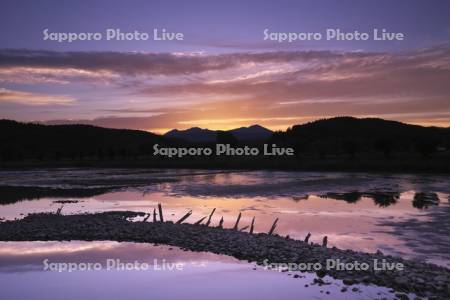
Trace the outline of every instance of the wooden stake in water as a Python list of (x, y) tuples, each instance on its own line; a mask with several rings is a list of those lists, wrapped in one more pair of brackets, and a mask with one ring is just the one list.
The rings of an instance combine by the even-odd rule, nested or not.
[(278, 219), (278, 217), (274, 222), (271, 228), (268, 233), (268, 235), (272, 235), (277, 225)]
[(176, 222), (176, 224), (180, 224), (190, 216), (191, 216), (192, 212), (192, 210), (189, 211), (182, 217)]
[(249, 226), (245, 226), (238, 231), (245, 231), (248, 227), (249, 229)]
[(223, 223), (224, 221), (223, 216), (222, 216), (219, 222), (219, 223), (218, 227), (221, 228), (223, 228)]
[(143, 220), (143, 222), (146, 222), (151, 215), (151, 213), (150, 213), (148, 214), (147, 214)]
[(309, 241), (310, 236), (311, 238), (311, 233), (308, 233), (304, 240), (305, 243), (308, 243)]
[(61, 215), (61, 212), (63, 208), (63, 204), (61, 207), (57, 209), (56, 213), (57, 215)]
[(206, 218), (206, 216), (202, 218), (201, 219), (194, 223), (194, 225), (200, 225)]
[(241, 218), (241, 212), (240, 212), (237, 219), (235, 224), (233, 228), (235, 230), (239, 229), (238, 228), (238, 225)]
[(160, 203), (158, 203), (158, 207), (160, 218), (160, 222), (164, 222), (162, 207)]
[(156, 210), (154, 207), (153, 214), (153, 222), (155, 223), (157, 221), (156, 216)]
[(253, 234), (254, 226), (255, 217), (253, 217), (251, 224), (250, 230), (249, 233), (252, 234)]
[(326, 235), (323, 239), (322, 247), (323, 245), (323, 247), (327, 247), (327, 243), (328, 239)]
[(217, 208), (214, 208), (209, 216), (207, 221), (205, 225), (205, 226), (209, 226), (210, 225), (211, 219), (216, 209)]

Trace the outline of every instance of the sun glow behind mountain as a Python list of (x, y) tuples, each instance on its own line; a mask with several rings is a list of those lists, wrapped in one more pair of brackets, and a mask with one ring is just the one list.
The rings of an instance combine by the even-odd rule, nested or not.
[[(259, 2), (247, 5), (198, 3), (185, 8), (181, 14), (168, 5), (140, 4), (139, 9), (126, 11), (109, 8), (122, 17), (103, 17), (103, 5), (94, 4), (88, 9), (80, 4), (71, 7), (74, 16), (84, 15), (90, 20), (89, 31), (102, 32), (112, 24), (120, 25), (124, 19), (129, 20), (121, 31), (138, 30), (152, 32), (152, 28), (165, 28), (169, 31), (183, 31), (185, 39), (176, 41), (76, 41), (69, 43), (44, 40), (38, 28), (64, 31), (67, 23), (73, 32), (85, 32), (87, 25), (67, 12), (67, 8), (61, 4), (51, 7), (67, 17), (63, 21), (55, 16), (44, 19), (36, 17), (46, 9), (45, 4), (20, 10), (20, 4), (1, 11), (2, 48), (0, 52), (0, 117), (24, 121), (40, 121), (52, 124), (83, 123), (116, 128), (132, 128), (162, 133), (174, 128), (185, 129), (196, 126), (216, 130), (226, 130), (258, 123), (272, 130), (285, 129), (293, 125), (333, 116), (377, 117), (422, 125), (450, 126), (450, 49), (448, 37), (447, 1), (438, 2), (431, 8), (418, 0), (405, 3), (379, 2), (375, 4), (352, 3), (321, 5), (297, 1), (282, 9), (274, 9), (272, 4)], [(394, 32), (403, 32), (406, 38), (401, 41), (319, 41), (284, 43), (264, 40), (263, 28), (271, 27), (271, 31), (321, 31), (329, 27), (371, 32), (375, 26)], [(18, 13), (23, 14), (21, 27), (24, 35), (12, 34), (4, 30), (12, 27)], [(347, 15), (350, 8), (365, 21), (349, 19)], [(260, 8), (251, 20), (247, 17), (256, 7)], [(160, 16), (168, 14), (172, 16), (169, 20)], [(425, 5), (428, 13), (421, 14)], [(388, 9), (392, 14), (380, 13)], [(401, 18), (394, 12), (401, 12)]]

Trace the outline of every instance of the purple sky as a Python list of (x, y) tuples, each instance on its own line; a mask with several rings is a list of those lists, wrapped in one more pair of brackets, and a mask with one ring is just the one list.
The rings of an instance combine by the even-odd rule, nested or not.
[[(448, 83), (450, 79), (450, 1), (445, 1), (236, 1), (15, 1), (3, 0), (0, 5), (0, 117), (26, 121), (73, 120), (113, 127), (137, 128), (161, 132), (171, 128), (202, 127), (227, 128), (257, 123), (273, 128), (282, 128), (313, 119), (338, 115), (375, 116), (420, 124), (450, 126), (450, 104)], [(322, 32), (328, 28), (339, 28), (344, 31), (370, 32), (375, 28), (405, 33), (405, 41), (319, 41), (284, 43), (263, 40), (263, 31), (266, 27), (272, 32)], [(70, 43), (43, 40), (42, 32), (46, 27), (52, 32), (103, 32), (108, 28), (119, 28), (123, 31), (151, 31), (155, 28), (184, 33), (184, 41), (78, 41)]]

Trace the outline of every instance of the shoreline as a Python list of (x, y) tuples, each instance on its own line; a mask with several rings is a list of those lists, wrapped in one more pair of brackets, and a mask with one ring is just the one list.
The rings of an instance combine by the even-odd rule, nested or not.
[(268, 158), (260, 160), (256, 159), (240, 159), (222, 160), (212, 159), (199, 160), (165, 159), (156, 160), (138, 159), (134, 160), (130, 159), (107, 161), (89, 160), (89, 159), (77, 161), (66, 160), (56, 161), (32, 161), (0, 162), (0, 170), (6, 171), (11, 170), (52, 169), (61, 168), (103, 168), (107, 169), (116, 168), (145, 169), (187, 169), (253, 171), (253, 170), (315, 172), (352, 172), (363, 173), (367, 172), (397, 174), (419, 174), (450, 175), (450, 157), (439, 157), (411, 162), (412, 158), (404, 160), (393, 158), (389, 160), (379, 159), (350, 158), (344, 159), (329, 159), (307, 158), (300, 159), (284, 159), (276, 160)]
[[(171, 222), (147, 222), (148, 214), (141, 212), (122, 211), (91, 214), (67, 215), (43, 213), (39, 214), (31, 214), (22, 219), (13, 221), (5, 221), (0, 223), (0, 241), (46, 241), (83, 240), (87, 241), (102, 240), (110, 240), (122, 242), (133, 242), (162, 244), (174, 246), (193, 251), (204, 251), (232, 256), (238, 259), (255, 262), (261, 265), (264, 261), (270, 263), (319, 263), (326, 266), (327, 259), (338, 259), (343, 262), (357, 261), (361, 263), (373, 263), (374, 259), (392, 264), (403, 264), (405, 271), (356, 271), (328, 269), (315, 271), (319, 277), (329, 275), (334, 278), (343, 280), (345, 284), (349, 285), (362, 283), (388, 287), (400, 292), (411, 293), (421, 296), (438, 299), (446, 299), (450, 293), (450, 269), (432, 264), (409, 260), (382, 254), (381, 252), (369, 253), (327, 247), (285, 237), (263, 233), (251, 234), (240, 230), (191, 224), (178, 224)], [(131, 222), (127, 219), (147, 216), (144, 221)]]

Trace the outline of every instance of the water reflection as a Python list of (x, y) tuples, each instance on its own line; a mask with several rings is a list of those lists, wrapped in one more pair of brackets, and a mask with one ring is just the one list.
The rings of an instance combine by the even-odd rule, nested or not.
[(147, 244), (131, 243), (122, 243), (110, 241), (100, 242), (86, 242), (82, 241), (62, 242), (0, 242), (0, 272), (18, 272), (43, 271), (44, 266), (43, 261), (47, 259), (49, 262), (60, 263), (83, 263), (87, 262), (94, 263), (99, 263), (105, 266), (108, 259), (112, 259), (119, 260), (124, 263), (131, 263), (136, 262), (152, 264), (155, 260), (159, 262), (176, 263), (193, 266), (204, 266), (206, 262), (242, 264), (237, 260), (231, 257), (212, 254), (204, 252), (196, 253), (187, 251), (183, 251), (175, 247), (163, 246), (165, 245), (156, 246)]
[(413, 203), (412, 201), (413, 206), (419, 209), (426, 209), (430, 207), (431, 206), (438, 206), (440, 201), (438, 195), (435, 193), (425, 193), (421, 192), (416, 194), (415, 193)]
[(11, 204), (22, 201), (27, 200), (37, 200), (43, 198), (57, 198), (61, 197), (78, 198), (87, 198), (103, 194), (104, 194), (115, 189), (111, 188), (49, 188), (45, 187), (23, 186), (0, 186), (0, 205)]
[[(192, 209), (192, 214), (186, 221), (192, 223), (208, 215), (216, 208), (211, 224), (215, 227), (223, 216), (225, 227), (233, 227), (237, 215), (242, 212), (240, 227), (248, 226), (255, 216), (255, 232), (268, 232), (275, 218), (279, 218), (277, 233), (303, 239), (308, 232), (312, 233), (311, 241), (320, 242), (324, 236), (328, 236), (330, 246), (372, 252), (379, 249), (386, 253), (428, 260), (418, 248), (410, 247), (410, 242), (400, 235), (393, 233), (394, 229), (386, 230), (386, 220), (391, 224), (399, 224), (413, 218), (419, 223), (425, 222), (447, 207), (450, 193), (450, 179), (444, 176), (390, 175), (355, 173), (275, 172), (258, 171), (246, 172), (192, 170), (111, 170), (62, 169), (62, 170), (22, 172), (20, 176), (16, 173), (0, 172), (1, 181), (16, 188), (8, 190), (8, 197), (0, 194), (0, 204), (3, 200), (11, 203), (0, 206), (0, 218), (13, 219), (35, 212), (53, 212), (62, 207), (62, 214), (124, 210), (152, 212), (159, 202), (163, 204), (166, 220), (176, 221)], [(443, 248), (436, 248), (433, 259), (440, 258), (446, 264), (450, 259)], [(39, 200), (33, 201), (14, 202), (13, 199), (32, 198), (34, 194)], [(414, 231), (421, 228), (413, 226), (410, 240), (414, 240)], [(437, 230), (437, 235), (444, 234)], [(22, 189), (19, 185), (28, 186)]]
[[(375, 204), (381, 207), (387, 207), (396, 204), (400, 197), (400, 192), (362, 192), (354, 191), (356, 192), (342, 193), (328, 193), (320, 197), (327, 198), (338, 200), (343, 200), (349, 203), (356, 203), (364, 197), (366, 197), (373, 200), (374, 204)], [(434, 193), (416, 193), (412, 202), (412, 206), (420, 209), (427, 208), (431, 205), (438, 205), (439, 201), (438, 196)], [(429, 201), (429, 198), (436, 199), (436, 201)]]
[[(415, 253), (415, 257), (421, 259), (450, 267), (450, 252), (447, 250), (450, 249), (450, 219), (450, 206), (446, 205), (441, 207), (430, 207), (431, 213), (426, 214), (426, 219), (417, 218), (414, 216), (410, 216), (401, 220), (397, 220), (383, 219), (380, 223), (389, 234), (397, 236), (401, 240), (405, 242), (405, 246), (412, 252)], [(380, 231), (384, 230), (380, 228)]]
[[(343, 200), (349, 203), (356, 203), (362, 199), (362, 197), (366, 197), (372, 199), (377, 206), (383, 207), (387, 207), (396, 204), (400, 197), (400, 192), (359, 192), (355, 192), (343, 193), (328, 193), (319, 197), (328, 198), (336, 200)], [(428, 209), (429, 207), (436, 206), (440, 204), (439, 196), (435, 193), (416, 192), (412, 201), (412, 206), (418, 209)]]
[[(203, 299), (208, 298), (221, 300), (238, 299), (275, 299), (281, 297), (286, 300), (295, 299), (372, 299), (376, 298), (394, 299), (395, 295), (383, 287), (358, 285), (352, 286), (356, 291), (349, 290), (342, 292), (343, 282), (327, 277), (322, 278), (327, 284), (322, 286), (314, 283), (315, 275), (295, 272), (287, 273), (265, 270), (229, 257), (206, 253), (185, 252), (179, 249), (165, 246), (155, 246), (147, 244), (104, 242), (74, 242), (0, 242), (0, 286), (2, 298), (11, 300), (22, 299), (181, 299)], [(123, 271), (103, 268), (90, 271), (56, 272), (43, 270), (45, 258), (52, 263), (103, 263), (107, 259), (119, 260), (124, 262), (153, 263), (155, 259), (169, 263), (174, 262), (184, 264), (181, 270), (155, 269)]]
[[(70, 188), (66, 189), (58, 188), (33, 187), (25, 186), (0, 186), (0, 205), (12, 204), (26, 200), (38, 200), (44, 198), (73, 198), (78, 199), (89, 198), (100, 195), (120, 189), (110, 187), (96, 188)], [(348, 203), (356, 203), (364, 197), (372, 199), (377, 206), (386, 207), (396, 204), (400, 196), (400, 192), (364, 192), (354, 191), (341, 193), (333, 192), (329, 192), (323, 195), (316, 195), (323, 198), (346, 201)], [(412, 202), (412, 206), (419, 209), (426, 209), (432, 206), (439, 205), (440, 200), (436, 193), (428, 193), (420, 192), (415, 194), (414, 198)], [(292, 200), (296, 202), (308, 200), (311, 195), (292, 196)], [(64, 204), (71, 203), (75, 203), (79, 200), (55, 200), (54, 203), (59, 203)], [(150, 190), (146, 190), (142, 194), (149, 194)]]

